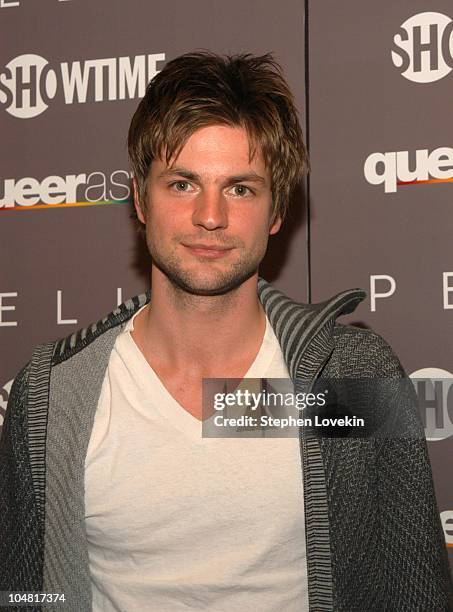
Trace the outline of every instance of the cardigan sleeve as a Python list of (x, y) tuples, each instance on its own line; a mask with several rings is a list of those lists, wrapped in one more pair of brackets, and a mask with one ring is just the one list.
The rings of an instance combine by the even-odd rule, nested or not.
[(382, 573), (383, 599), (387, 610), (437, 612), (453, 611), (453, 590), (445, 544), (435, 493), (431, 467), (423, 428), (418, 410), (415, 392), (398, 358), (385, 340), (373, 331), (343, 327), (342, 336), (350, 336), (347, 356), (344, 361), (349, 362), (348, 372), (354, 371), (360, 377), (371, 377), (389, 382), (377, 385), (381, 396), (375, 398), (376, 405), (395, 412), (392, 416), (395, 429), (375, 442), (376, 477), (378, 512), (378, 528), (381, 541), (379, 566)]
[(0, 443), (0, 591), (42, 591), (42, 541), (30, 467), (27, 428), (27, 411), (28, 377), (31, 363), (27, 363), (15, 378), (9, 396)]

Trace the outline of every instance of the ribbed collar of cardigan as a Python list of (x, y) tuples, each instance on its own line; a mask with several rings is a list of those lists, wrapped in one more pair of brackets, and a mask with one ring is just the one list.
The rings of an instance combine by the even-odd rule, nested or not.
[[(334, 347), (332, 331), (337, 317), (341, 315), (351, 313), (366, 296), (366, 292), (361, 289), (351, 289), (337, 294), (325, 301), (313, 304), (300, 303), (293, 300), (260, 277), (257, 286), (258, 296), (280, 345), (292, 380), (307, 383), (313, 379), (322, 364), (326, 362)], [(57, 342), (54, 353), (54, 363), (66, 359), (108, 329), (123, 323), (133, 316), (137, 310), (150, 301), (152, 291), (147, 292), (133, 297), (121, 304), (113, 311), (101, 320)]]

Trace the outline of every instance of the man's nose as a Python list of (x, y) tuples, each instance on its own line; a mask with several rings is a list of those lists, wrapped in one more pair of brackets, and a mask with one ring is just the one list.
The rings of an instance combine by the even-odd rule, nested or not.
[(195, 226), (199, 226), (208, 230), (223, 229), (228, 226), (227, 202), (221, 192), (212, 188), (211, 190), (206, 190), (199, 194), (195, 201), (195, 206), (192, 218), (192, 222)]

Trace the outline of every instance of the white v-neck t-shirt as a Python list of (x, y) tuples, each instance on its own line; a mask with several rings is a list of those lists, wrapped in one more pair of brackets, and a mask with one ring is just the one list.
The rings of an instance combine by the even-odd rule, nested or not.
[[(189, 414), (168, 392), (132, 338), (133, 321), (140, 309), (117, 337), (105, 375), (87, 453), (85, 475), (85, 518), (93, 596), (93, 612), (109, 611), (136, 612), (140, 611), (173, 612), (208, 610), (214, 612), (308, 612), (308, 601), (302, 473), (298, 438), (201, 438), (201, 421)], [(281, 350), (268, 320), (261, 347), (245, 378), (289, 378)]]

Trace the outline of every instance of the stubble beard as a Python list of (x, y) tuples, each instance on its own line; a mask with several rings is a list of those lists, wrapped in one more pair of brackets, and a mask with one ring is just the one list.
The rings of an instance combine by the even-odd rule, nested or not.
[[(154, 265), (164, 274), (175, 289), (194, 296), (221, 296), (235, 291), (258, 271), (259, 265), (264, 256), (267, 244), (259, 245), (251, 252), (247, 253), (242, 250), (241, 257), (229, 265), (222, 264), (223, 268), (213, 273), (210, 267), (216, 265), (215, 260), (208, 260), (200, 261), (200, 266), (206, 266), (206, 275), (199, 271), (195, 274), (189, 270), (184, 268), (184, 261), (175, 253), (176, 247), (166, 256), (158, 249), (151, 239), (147, 238), (147, 245)], [(241, 249), (241, 244), (234, 247)]]

